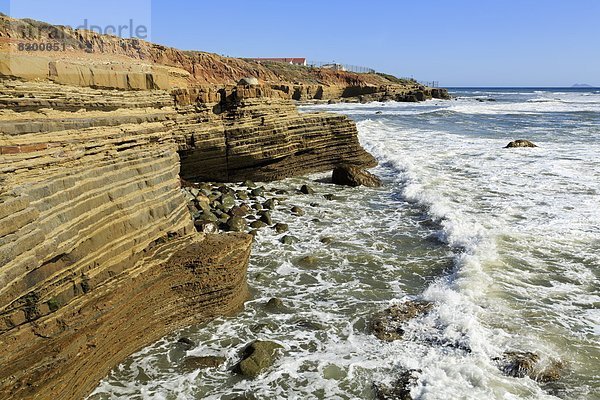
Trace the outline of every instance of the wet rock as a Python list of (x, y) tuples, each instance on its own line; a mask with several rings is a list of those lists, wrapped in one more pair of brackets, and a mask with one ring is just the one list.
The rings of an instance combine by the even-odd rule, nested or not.
[(232, 195), (228, 194), (224, 194), (226, 195), (223, 195), (220, 201), (222, 205), (224, 211), (228, 210), (235, 206), (235, 199)]
[(203, 182), (198, 185), (199, 190), (206, 194), (207, 190), (209, 192), (211, 191), (213, 186), (209, 183)]
[(197, 219), (200, 221), (216, 222), (218, 219), (216, 215), (210, 211), (203, 211), (198, 217)]
[(501, 357), (494, 359), (498, 364), (499, 368), (505, 375), (518, 378), (528, 377), (539, 382), (545, 383), (550, 382), (554, 382), (560, 379), (565, 365), (560, 361), (554, 360), (550, 360), (543, 365), (538, 354), (530, 352), (505, 352)]
[(204, 211), (209, 211), (210, 209), (210, 200), (207, 196), (203, 194), (199, 194), (196, 198), (196, 202), (200, 208)]
[(242, 190), (238, 190), (237, 192), (236, 190), (236, 197), (240, 200), (244, 201), (249, 199), (248, 193), (246, 191)]
[(227, 223), (228, 230), (234, 232), (243, 232), (246, 230), (247, 226), (246, 222), (243, 218), (235, 216), (235, 217), (230, 218), (228, 222)]
[(427, 313), (433, 307), (433, 303), (425, 301), (407, 301), (401, 304), (395, 305), (375, 315), (371, 323), (371, 330), (374, 335), (381, 340), (388, 341), (392, 341), (401, 339), (404, 333), (402, 327), (404, 323), (411, 319)]
[(253, 181), (249, 180), (245, 180), (242, 185), (250, 189), (252, 189), (256, 188), (256, 184)]
[(339, 166), (334, 169), (332, 175), (332, 182), (339, 185), (354, 186), (379, 187), (382, 185), (381, 180), (374, 175), (355, 166)]
[(322, 237), (320, 240), (321, 243), (326, 244), (331, 244), (334, 240), (334, 238), (330, 237)]
[(226, 358), (222, 357), (214, 356), (200, 356), (202, 357), (194, 356), (187, 356), (183, 361), (181, 365), (181, 369), (185, 372), (192, 372), (199, 369), (214, 368), (218, 368), (226, 362)]
[(223, 194), (228, 194), (232, 192), (232, 189), (225, 185), (221, 185), (217, 187), (217, 191)]
[(283, 223), (278, 223), (274, 225), (273, 228), (279, 234), (286, 232), (289, 230), (289, 226), (287, 224)]
[(181, 337), (176, 343), (179, 345), (188, 349), (190, 349), (196, 346), (195, 342), (190, 339), (186, 337)]
[(281, 244), (290, 245), (298, 242), (299, 240), (295, 237), (288, 235), (285, 236), (280, 239)]
[(252, 207), (254, 210), (261, 211), (263, 208), (261, 204), (260, 203), (256, 203), (252, 205)]
[(291, 213), (297, 216), (303, 216), (305, 214), (303, 209), (297, 206), (295, 206), (291, 208)]
[(260, 187), (254, 189), (252, 189), (251, 194), (256, 197), (260, 197), (264, 196), (264, 188)]
[(244, 204), (239, 206), (235, 206), (230, 209), (228, 213), (231, 216), (235, 216), (242, 217), (246, 216), (249, 212), (249, 207)]
[(287, 190), (279, 189), (275, 191), (275, 194), (278, 195), (287, 195), (289, 194)]
[(269, 199), (262, 203), (262, 207), (263, 209), (274, 210), (276, 206), (276, 201), (273, 199)]
[(267, 226), (268, 225), (264, 222), (259, 220), (255, 221), (254, 220), (251, 224), (250, 222), (250, 227), (254, 229), (261, 229)]
[(508, 376), (522, 378), (533, 374), (535, 365), (539, 361), (539, 357), (537, 354), (529, 352), (505, 352), (501, 358), (495, 360), (500, 362), (500, 368), (503, 373)]
[(413, 400), (410, 394), (411, 388), (415, 386), (418, 380), (418, 377), (422, 370), (407, 370), (402, 372), (398, 378), (391, 387), (379, 384), (374, 384), (375, 393), (378, 400)]
[(558, 381), (561, 377), (563, 373), (565, 366), (563, 362), (559, 360), (553, 360), (544, 368), (539, 372), (535, 373), (533, 379), (539, 382), (543, 383), (554, 382)]
[(246, 346), (242, 352), (242, 359), (234, 368), (235, 372), (250, 378), (255, 378), (271, 366), (272, 366), (277, 357), (278, 350), (282, 348), (282, 346), (274, 342), (257, 340)]
[(314, 191), (310, 186), (306, 185), (302, 185), (300, 189), (300, 192), (304, 194), (311, 195), (309, 194), (314, 194)]
[(510, 148), (529, 147), (537, 147), (537, 145), (536, 145), (530, 141), (526, 140), (516, 140), (511, 142), (504, 148)]
[(309, 204), (311, 205), (309, 206), (314, 207), (318, 207), (321, 205), (318, 203), (314, 202)]
[(259, 213), (260, 217), (260, 220), (268, 225), (273, 225), (273, 221), (270, 212), (266, 211), (263, 211)]
[(196, 221), (194, 224), (198, 232), (200, 232), (208, 234), (213, 234), (218, 232), (218, 227), (217, 223), (209, 221)]
[(314, 265), (318, 262), (318, 258), (314, 256), (310, 255), (306, 256), (305, 256), (299, 259), (299, 263), (302, 265)]
[(283, 311), (287, 310), (282, 300), (278, 298), (274, 297), (269, 300), (265, 305), (265, 309), (272, 312), (277, 311)]
[(331, 194), (325, 194), (323, 197), (327, 200), (331, 201), (336, 199), (335, 195)]
[(317, 331), (321, 331), (326, 329), (326, 326), (318, 322), (305, 319), (299, 319), (294, 322), (295, 326), (303, 330)]
[(376, 111), (375, 114), (380, 115), (384, 113), (381, 111)]

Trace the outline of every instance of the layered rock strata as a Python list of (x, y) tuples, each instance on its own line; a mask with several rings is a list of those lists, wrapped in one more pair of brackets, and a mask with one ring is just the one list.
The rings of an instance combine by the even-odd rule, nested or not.
[[(71, 399), (84, 397), (112, 367), (136, 350), (179, 327), (237, 311), (247, 297), (246, 272), (252, 237), (243, 233), (211, 235), (197, 233), (181, 188), (181, 179), (214, 181), (271, 180), (331, 169), (340, 164), (364, 168), (376, 165), (374, 158), (359, 146), (355, 125), (346, 117), (330, 114), (300, 114), (291, 100), (320, 99), (386, 94), (401, 96), (418, 89), (416, 83), (392, 85), (387, 77), (314, 70), (282, 70), (283, 66), (269, 66), (197, 52), (186, 52), (148, 43), (64, 29), (65, 51), (52, 54), (16, 51), (17, 45), (41, 39), (28, 33), (31, 27), (47, 32), (57, 27), (29, 20), (16, 20), (0, 15), (0, 348), (0, 399), (36, 398)], [(235, 85), (242, 76), (257, 77), (263, 85)]]
[[(269, 181), (314, 172), (330, 170), (342, 162), (363, 167), (372, 167), (376, 165), (375, 159), (362, 148), (358, 142), (356, 126), (350, 119), (341, 115), (320, 113), (316, 114), (300, 114), (291, 102), (277, 97), (279, 93), (268, 88), (252, 87), (238, 87), (220, 91), (219, 103), (202, 103), (203, 111), (198, 112), (197, 101), (192, 113), (180, 109), (180, 121), (188, 121), (178, 126), (176, 136), (185, 138), (186, 142), (181, 146), (182, 166), (182, 177), (189, 180), (230, 181), (240, 181), (246, 179)], [(203, 120), (202, 127), (194, 123), (199, 118)]]
[[(67, 27), (50, 25), (39, 21), (14, 19), (0, 14), (0, 74), (13, 76), (25, 79), (49, 79), (63, 84), (132, 90), (160, 89), (204, 85), (233, 85), (245, 77), (257, 78), (261, 83), (279, 92), (279, 96), (300, 101), (315, 100), (384, 101), (388, 100), (405, 101), (420, 101), (430, 98), (448, 98), (447, 90), (428, 88), (411, 79), (399, 79), (389, 75), (378, 73), (361, 74), (343, 71), (289, 65), (284, 63), (263, 62), (222, 56), (198, 51), (184, 51), (136, 39), (125, 39)], [(58, 47), (59, 52), (20, 51), (18, 45), (49, 43)]]
[(342, 161), (364, 166), (373, 165), (375, 160), (358, 145), (355, 125), (345, 117), (323, 114), (299, 114), (292, 103), (267, 87), (198, 88), (175, 91), (124, 91), (60, 85), (52, 82), (3, 79), (0, 83), (0, 340), (3, 350), (0, 360), (0, 398), (79, 398), (89, 392), (100, 378), (127, 355), (176, 328), (241, 308), (247, 295), (245, 275), (251, 240), (246, 234), (208, 236), (197, 234), (180, 187), (180, 168), (186, 178), (215, 180), (274, 179), (328, 169)]
[(177, 119), (171, 96), (162, 91), (143, 92), (105, 91), (86, 88), (61, 86), (46, 82), (21, 82), (4, 80), (0, 84), (0, 344), (0, 398), (31, 398), (80, 399), (117, 363), (134, 351), (178, 327), (240, 309), (247, 296), (245, 273), (252, 239), (247, 235), (204, 236), (196, 232), (180, 187), (178, 146), (173, 127)]

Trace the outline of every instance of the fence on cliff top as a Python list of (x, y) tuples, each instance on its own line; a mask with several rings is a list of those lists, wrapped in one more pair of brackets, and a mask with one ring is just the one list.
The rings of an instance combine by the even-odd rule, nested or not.
[(337, 63), (334, 61), (325, 62), (321, 61), (309, 61), (307, 64), (309, 67), (331, 69), (337, 71), (345, 71), (357, 73), (374, 73), (377, 72), (373, 69), (368, 67)]
[(438, 88), (439, 86), (439, 81), (419, 81), (417, 82), (423, 85), (426, 86), (433, 88)]

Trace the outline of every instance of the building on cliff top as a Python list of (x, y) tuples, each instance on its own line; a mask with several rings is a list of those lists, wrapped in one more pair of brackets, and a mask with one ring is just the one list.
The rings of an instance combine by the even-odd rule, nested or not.
[(294, 65), (307, 66), (307, 63), (306, 58), (253, 58), (252, 60), (260, 62), (263, 61), (279, 62), (284, 63), (288, 63)]

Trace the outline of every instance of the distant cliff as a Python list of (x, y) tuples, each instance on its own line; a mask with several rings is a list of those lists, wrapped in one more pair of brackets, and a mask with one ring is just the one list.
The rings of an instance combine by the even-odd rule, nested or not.
[[(261, 62), (232, 58), (201, 52), (184, 51), (136, 39), (126, 39), (51, 25), (31, 20), (17, 20), (0, 15), (0, 49), (11, 51), (13, 68), (3, 63), (4, 75), (47, 78), (59, 83), (108, 88), (131, 89), (171, 89), (175, 87), (210, 85), (234, 85), (243, 77), (256, 77), (263, 84), (283, 93), (285, 97), (297, 100), (355, 98), (365, 96), (363, 101), (380, 100), (419, 101), (429, 98), (447, 98), (449, 94), (443, 89), (431, 89), (411, 80), (404, 80), (383, 74), (360, 74), (342, 71), (289, 65), (281, 63)], [(60, 52), (25, 52), (17, 51), (19, 43), (53, 43), (56, 36), (60, 37)]]

